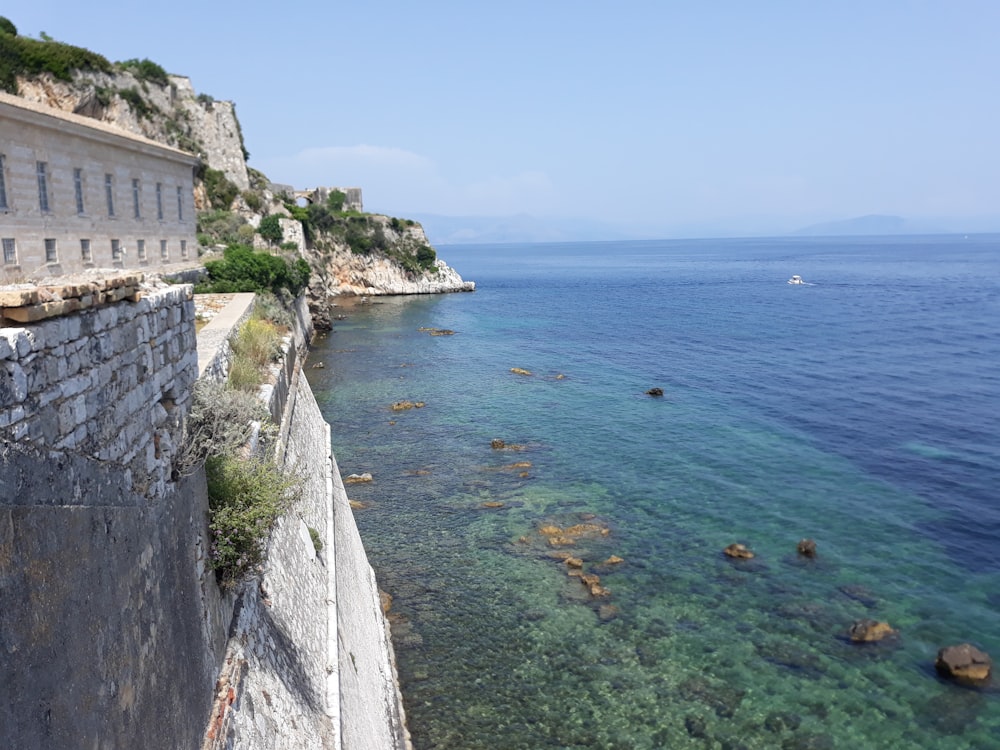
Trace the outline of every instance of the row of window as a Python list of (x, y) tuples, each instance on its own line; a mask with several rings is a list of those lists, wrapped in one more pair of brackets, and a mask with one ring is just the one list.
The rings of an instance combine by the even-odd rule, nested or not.
[[(18, 264), (17, 245), (15, 238), (2, 238), (3, 263), (7, 265), (14, 265)], [(59, 263), (59, 256), (56, 239), (47, 237), (44, 241), (46, 263)], [(110, 239), (111, 254), (113, 262), (124, 262), (127, 250), (119, 239)], [(80, 239), (80, 248), (81, 258), (84, 263), (89, 263), (93, 261), (90, 239)], [(148, 260), (145, 240), (140, 239), (136, 241), (135, 253), (139, 262), (143, 262)], [(168, 241), (164, 239), (159, 241), (161, 261), (169, 261), (169, 250)], [(188, 256), (187, 242), (183, 239), (179, 241), (180, 247), (180, 257), (185, 260)]]
[[(39, 208), (42, 213), (50, 213), (50, 174), (47, 162), (36, 161), (36, 170)], [(74, 168), (73, 175), (76, 211), (78, 215), (85, 215), (84, 190), (84, 176), (82, 168)], [(106, 203), (106, 210), (108, 218), (116, 217), (115, 194), (115, 179), (113, 174), (107, 172), (104, 176), (104, 188)], [(142, 219), (141, 204), (141, 181), (137, 178), (132, 178), (131, 183), (133, 219)], [(9, 210), (5, 174), (5, 157), (0, 153), (0, 210)], [(155, 185), (156, 211), (158, 220), (164, 221), (164, 185), (158, 181)], [(176, 198), (177, 220), (183, 221), (184, 192), (182, 186), (176, 186)]]

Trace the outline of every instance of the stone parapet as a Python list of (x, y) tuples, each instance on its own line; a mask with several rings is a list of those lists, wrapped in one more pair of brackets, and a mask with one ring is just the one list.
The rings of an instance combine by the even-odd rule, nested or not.
[[(0, 438), (69, 451), (122, 466), (136, 491), (149, 497), (162, 495), (165, 483), (171, 481), (172, 461), (177, 450), (196, 372), (194, 309), (190, 287), (137, 286), (135, 277), (119, 277), (105, 287), (95, 284), (66, 285), (60, 293), (72, 290), (81, 295), (43, 301), (45, 289), (7, 291), (26, 303), (3, 311), (5, 322), (12, 309), (30, 320), (17, 327), (0, 328)], [(102, 300), (83, 310), (45, 319), (58, 306), (89, 298)]]

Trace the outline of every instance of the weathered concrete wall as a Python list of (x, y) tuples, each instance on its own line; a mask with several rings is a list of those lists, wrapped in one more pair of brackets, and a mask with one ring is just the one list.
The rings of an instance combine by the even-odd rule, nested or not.
[(373, 750), (403, 749), (409, 747), (409, 735), (406, 729), (388, 623), (384, 615), (374, 573), (368, 561), (336, 463), (331, 454), (333, 462), (334, 514), (335, 528), (338, 661), (342, 748)]

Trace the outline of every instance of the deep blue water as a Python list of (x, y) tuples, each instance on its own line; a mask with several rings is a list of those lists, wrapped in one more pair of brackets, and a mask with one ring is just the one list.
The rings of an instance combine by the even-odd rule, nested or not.
[[(309, 371), (344, 474), (372, 471), (374, 483), (348, 487), (379, 584), (392, 595), (394, 636), (411, 730), (416, 748), (1000, 748), (1000, 693), (948, 685), (933, 673), (934, 654), (942, 646), (967, 640), (1000, 657), (1000, 236), (720, 240), (445, 247), (439, 253), (479, 288), (474, 294), (382, 299), (339, 307), (345, 317), (310, 355), (327, 366)], [(901, 633), (888, 644), (858, 646), (845, 641), (846, 627), (861, 617), (886, 620)], [(559, 555), (577, 556), (608, 592), (594, 598)], [(746, 543), (758, 557), (734, 564), (720, 553), (731, 542)], [(590, 524), (565, 547), (541, 529)], [(796, 556), (797, 540), (815, 538), (820, 554), (811, 562)], [(389, 405), (406, 398), (425, 407), (394, 413)], [(493, 437), (524, 446), (518, 451), (491, 449)], [(455, 330), (454, 335), (431, 336), (425, 327)], [(644, 395), (653, 386), (664, 388), (662, 399)], [(811, 285), (787, 285), (793, 273)]]

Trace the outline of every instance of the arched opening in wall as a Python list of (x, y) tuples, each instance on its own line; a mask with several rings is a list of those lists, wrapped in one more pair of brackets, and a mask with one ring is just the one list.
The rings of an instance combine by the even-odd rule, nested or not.
[(296, 205), (300, 207), (304, 207), (308, 206), (311, 202), (308, 198), (304, 197), (300, 197), (296, 199)]

